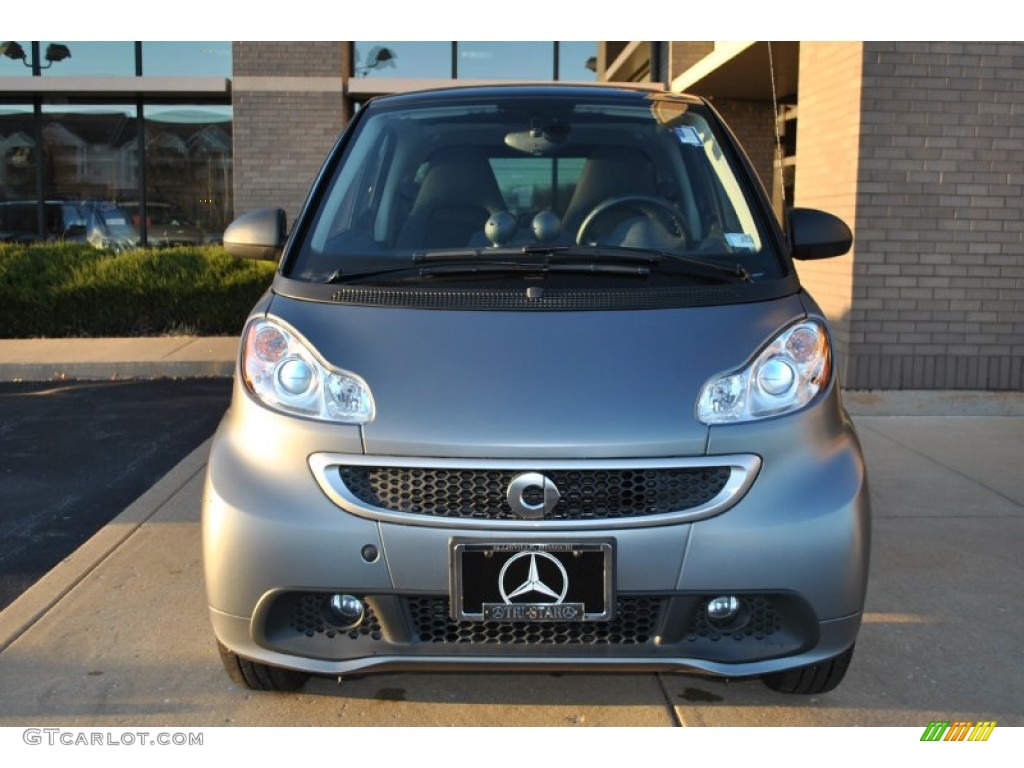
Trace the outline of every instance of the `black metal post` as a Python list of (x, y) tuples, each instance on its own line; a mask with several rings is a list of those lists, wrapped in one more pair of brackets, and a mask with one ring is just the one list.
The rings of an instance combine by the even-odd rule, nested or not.
[[(146, 190), (146, 163), (144, 106), (142, 94), (138, 93), (136, 101), (137, 138), (138, 166), (138, 221), (140, 243), (141, 247), (148, 247), (148, 216)], [(143, 75), (142, 41), (135, 41), (135, 73), (138, 78)]]
[[(46, 236), (43, 163), (44, 159), (42, 129), (42, 95), (36, 92), (33, 96), (33, 133), (35, 160), (36, 209), (37, 229), (37, 235), (40, 240), (44, 240)], [(31, 46), (32, 63), (32, 77), (41, 77), (40, 56), (40, 41), (32, 41)]]

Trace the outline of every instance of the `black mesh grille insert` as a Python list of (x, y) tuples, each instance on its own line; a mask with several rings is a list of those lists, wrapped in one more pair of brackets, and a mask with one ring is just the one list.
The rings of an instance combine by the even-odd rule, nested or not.
[(430, 643), (468, 644), (637, 645), (648, 643), (653, 637), (662, 601), (658, 598), (646, 597), (624, 597), (617, 600), (616, 619), (606, 622), (555, 623), (491, 623), (454, 621), (449, 614), (449, 601), (444, 598), (409, 598), (408, 605), (416, 638), (419, 642)]
[[(619, 518), (665, 514), (694, 508), (710, 501), (721, 492), (730, 476), (729, 467), (552, 470), (542, 472), (558, 489), (561, 496), (554, 509), (544, 517), (548, 520), (583, 520)], [(457, 469), (345, 466), (339, 468), (341, 479), (353, 495), (365, 504), (393, 512), (455, 518), (520, 520), (510, 507), (506, 497), (509, 484), (522, 471), (501, 469)]]
[(364, 602), (365, 608), (364, 618), (358, 627), (346, 630), (333, 627), (325, 618), (325, 608), (330, 596), (325, 594), (307, 593), (295, 595), (292, 607), (289, 624), (292, 629), (309, 637), (322, 634), (329, 638), (346, 637), (353, 639), (368, 636), (375, 640), (380, 640), (382, 636), (381, 628), (372, 608)]
[(742, 602), (742, 610), (736, 620), (723, 626), (717, 625), (709, 620), (706, 611), (706, 601), (702, 601), (700, 608), (691, 619), (685, 638), (688, 642), (696, 642), (704, 639), (718, 641), (727, 638), (738, 641), (750, 638), (761, 640), (782, 630), (780, 619), (776, 606), (768, 599), (763, 597), (743, 597)]

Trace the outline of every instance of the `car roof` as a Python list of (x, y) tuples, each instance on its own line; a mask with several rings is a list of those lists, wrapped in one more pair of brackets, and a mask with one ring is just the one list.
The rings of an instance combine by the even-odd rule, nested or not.
[(485, 101), (497, 98), (528, 98), (532, 97), (577, 99), (598, 98), (604, 100), (621, 100), (625, 102), (640, 102), (654, 97), (680, 101), (692, 104), (704, 103), (701, 98), (686, 94), (665, 91), (660, 84), (565, 84), (510, 83), (500, 84), (455, 86), (374, 97), (366, 103), (389, 107), (393, 106), (427, 104), (438, 102), (469, 101)]

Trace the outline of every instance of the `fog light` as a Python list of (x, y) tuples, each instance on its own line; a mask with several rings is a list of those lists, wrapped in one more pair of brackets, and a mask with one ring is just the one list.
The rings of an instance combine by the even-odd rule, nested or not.
[(335, 594), (330, 597), (327, 606), (328, 621), (340, 628), (345, 629), (356, 627), (362, 620), (366, 610), (363, 603), (358, 597), (346, 594)]
[(733, 620), (738, 616), (741, 604), (739, 598), (732, 596), (721, 596), (712, 599), (708, 602), (706, 610), (709, 618), (713, 623), (723, 624)]

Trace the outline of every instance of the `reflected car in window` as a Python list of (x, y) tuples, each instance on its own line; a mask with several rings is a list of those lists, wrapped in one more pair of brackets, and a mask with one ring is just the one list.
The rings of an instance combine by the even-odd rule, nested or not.
[(128, 250), (138, 246), (138, 239), (129, 222), (128, 214), (114, 203), (94, 200), (46, 200), (43, 205), (45, 235), (40, 238), (37, 222), (37, 203), (33, 201), (16, 201), (0, 203), (0, 239), (7, 241), (24, 242), (75, 242), (88, 243), (99, 249), (118, 251)]
[[(185, 245), (205, 245), (219, 242), (220, 238), (209, 234), (201, 227), (186, 217), (180, 210), (167, 202), (146, 202), (147, 218), (146, 222), (147, 242), (150, 247), (158, 248)], [(137, 237), (141, 237), (140, 207), (137, 202), (123, 202), (118, 205), (129, 215), (131, 223)]]

